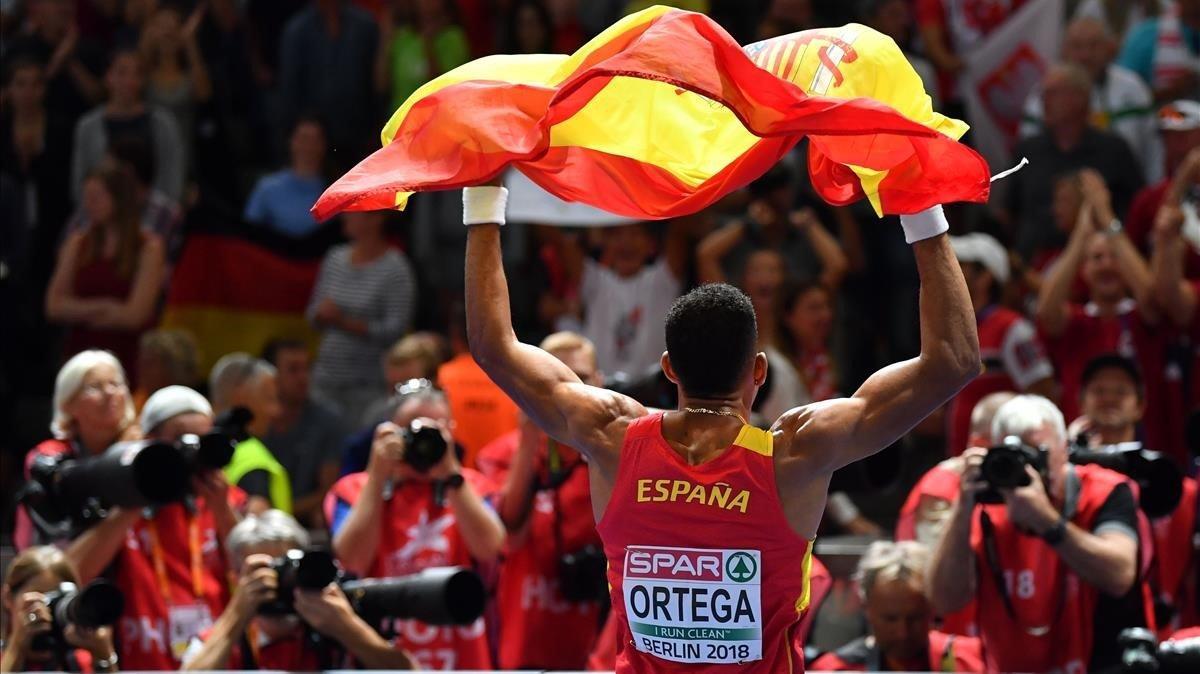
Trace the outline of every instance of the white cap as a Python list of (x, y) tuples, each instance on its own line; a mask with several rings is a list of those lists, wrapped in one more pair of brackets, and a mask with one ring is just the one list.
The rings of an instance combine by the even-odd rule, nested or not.
[(1183, 99), (1164, 105), (1159, 111), (1159, 128), (1164, 131), (1187, 131), (1200, 129), (1200, 102)]
[(1005, 248), (992, 236), (982, 233), (974, 233), (956, 237), (950, 237), (951, 244), (957, 258), (961, 262), (978, 263), (988, 270), (996, 281), (1001, 284), (1006, 283), (1010, 275), (1010, 270), (1008, 254)]
[(176, 416), (187, 413), (199, 413), (211, 417), (213, 413), (210, 403), (200, 394), (189, 387), (174, 385), (160, 389), (150, 396), (145, 403), (142, 410), (140, 423), (143, 433), (149, 433), (163, 423)]

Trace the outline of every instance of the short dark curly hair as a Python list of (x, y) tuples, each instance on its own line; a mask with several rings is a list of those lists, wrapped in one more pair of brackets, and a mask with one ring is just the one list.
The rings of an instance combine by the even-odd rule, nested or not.
[(757, 325), (753, 307), (748, 297), (740, 290), (728, 284), (710, 284), (701, 286), (678, 298), (667, 313), (665, 324), (666, 345), (672, 366), (684, 393), (694, 397), (722, 397), (736, 392), (743, 378), (753, 363), (757, 344)]

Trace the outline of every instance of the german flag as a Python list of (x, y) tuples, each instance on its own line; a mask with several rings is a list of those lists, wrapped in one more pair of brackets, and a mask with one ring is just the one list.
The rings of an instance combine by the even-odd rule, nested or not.
[(201, 358), (202, 371), (207, 372), (221, 356), (234, 351), (245, 351), (256, 355), (272, 339), (282, 338), (303, 339), (315, 347), (319, 337), (306, 323), (304, 313), (319, 271), (319, 260), (291, 260), (253, 243), (236, 237), (194, 233), (189, 238), (173, 276), (161, 327), (183, 329), (192, 333), (203, 347)]
[(397, 110), (382, 132), (383, 146), (331, 186), (312, 209), (321, 221), (343, 210), (403, 209), (411, 192), (479, 185), (511, 164), (547, 191), (568, 201), (580, 201), (617, 214), (642, 219), (673, 217), (695, 212), (758, 177), (806, 135), (810, 138), (809, 167), (814, 187), (828, 201), (839, 206), (867, 197), (880, 214), (910, 213), (949, 201), (987, 201), (989, 168), (979, 155), (957, 142), (967, 125), (934, 112), (919, 78), (893, 40), (860, 24), (804, 31), (741, 48), (720, 26), (701, 14), (657, 6), (623, 18), (572, 55), (491, 56), (468, 63), (422, 86)]

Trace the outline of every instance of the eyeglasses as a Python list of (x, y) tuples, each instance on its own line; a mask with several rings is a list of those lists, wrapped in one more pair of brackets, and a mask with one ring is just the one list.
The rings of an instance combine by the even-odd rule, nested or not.
[(95, 382), (83, 385), (80, 389), (80, 395), (93, 396), (98, 396), (107, 393), (119, 393), (127, 390), (127, 383), (119, 381), (110, 381), (106, 382)]

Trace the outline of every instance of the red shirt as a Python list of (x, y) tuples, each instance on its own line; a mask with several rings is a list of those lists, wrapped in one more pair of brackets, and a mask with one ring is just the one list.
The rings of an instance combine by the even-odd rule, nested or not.
[[(411, 481), (396, 484), (392, 496), (384, 502), (384, 511), (379, 520), (382, 530), (376, 556), (366, 576), (377, 578), (409, 575), (431, 567), (456, 566), (472, 567), (473, 562), (457, 525), (453, 510), (447, 505), (438, 506), (434, 503), (432, 482)], [(397, 620), (391, 625), (398, 636), (396, 645), (410, 652), (419, 668), (445, 670), (479, 670), (491, 668), (484, 618), (480, 618), (468, 626), (433, 626), (414, 620)], [(325, 501), (327, 521), (334, 523), (334, 534), (341, 523), (337, 511), (354, 506), (367, 480), (367, 472), (345, 475), (332, 488)], [(484, 498), (491, 492), (490, 483), (476, 471), (464, 468), (462, 474), (466, 481)]]
[[(1171, 179), (1167, 178), (1157, 184), (1142, 188), (1135, 196), (1131, 204), (1125, 224), (1125, 233), (1147, 258), (1151, 252), (1151, 237), (1156, 216), (1170, 187)], [(1191, 245), (1185, 246), (1184, 273), (1185, 277), (1191, 279), (1200, 278), (1200, 256)]]
[[(499, 613), (499, 668), (509, 670), (528, 669), (583, 670), (600, 626), (600, 608), (598, 602), (572, 602), (564, 597), (559, 586), (559, 564), (563, 555), (601, 544), (593, 519), (587, 467), (578, 453), (558, 445), (554, 448), (568, 476), (557, 488), (541, 488), (536, 492), (529, 519), (522, 531), (510, 533), (503, 564), (500, 568), (496, 603)], [(514, 431), (496, 440), (481, 451), (478, 462), (482, 472), (496, 484), (503, 484), (520, 439), (520, 431)], [(544, 443), (538, 453), (541, 465), (545, 466), (551, 449)], [(535, 479), (544, 485), (550, 478), (545, 470), (538, 470)]]
[(1150, 325), (1145, 322), (1132, 300), (1125, 300), (1120, 303), (1116, 317), (1100, 317), (1095, 304), (1070, 305), (1068, 318), (1062, 334), (1045, 340), (1059, 376), (1061, 387), (1060, 405), (1068, 422), (1080, 416), (1080, 396), (1083, 371), (1089, 361), (1100, 355), (1118, 353), (1136, 361), (1140, 366), (1146, 390), (1146, 413), (1142, 422), (1144, 439), (1147, 446), (1182, 460), (1187, 455), (1183, 444), (1184, 412), (1179, 396), (1171, 393), (1173, 381), (1175, 390), (1179, 387), (1180, 373), (1167, 360), (1168, 331), (1165, 326)]
[(982, 360), (985, 366), (985, 372), (973, 380), (952, 400), (947, 417), (949, 425), (947, 451), (950, 456), (956, 456), (965, 451), (970, 429), (970, 418), (976, 404), (989, 394), (1002, 391), (1022, 391), (1039, 381), (1053, 376), (1053, 368), (1031, 322), (1018, 313), (1007, 308), (993, 305), (983, 309), (976, 315)]
[[(934, 531), (930, 525), (922, 522), (922, 511), (936, 506), (938, 501), (951, 504), (956, 502), (960, 494), (961, 469), (956, 469), (953, 463), (962, 459), (950, 459), (933, 467), (916, 483), (902, 506), (896, 528), (895, 537), (897, 541), (918, 540), (933, 549), (942, 530), (941, 525)], [(946, 633), (962, 635), (974, 635), (978, 633), (975, 614), (976, 606), (973, 601), (960, 610), (941, 617), (941, 630)]]
[[(928, 672), (983, 672), (982, 645), (980, 639), (931, 631), (929, 636), (928, 659)], [(859, 639), (838, 650), (824, 654), (813, 663), (812, 668), (819, 671), (869, 671), (882, 669), (881, 655), (876, 646), (867, 647), (864, 639)]]
[(616, 673), (677, 672), (718, 674), (803, 671), (803, 658), (792, 639), (810, 602), (811, 543), (790, 529), (776, 489), (771, 433), (746, 426), (728, 450), (698, 466), (689, 466), (662, 437), (662, 413), (637, 419), (628, 427), (610, 502), (598, 526), (608, 559), (613, 612), (618, 631)]
[[(303, 672), (315, 672), (323, 669), (316, 651), (305, 639), (301, 631), (282, 639), (266, 642), (251, 623), (245, 638), (231, 647), (229, 659), (226, 669), (230, 671), (247, 670), (261, 670)], [(211, 636), (211, 628), (206, 630), (198, 637), (200, 641), (207, 641)], [(250, 651), (248, 658), (246, 649)]]
[[(1086, 672), (1093, 649), (1093, 623), (1099, 598), (1099, 590), (1079, 578), (1060, 558), (1056, 551), (1039, 538), (1020, 533), (1009, 520), (1005, 505), (980, 506), (972, 523), (971, 544), (976, 556), (978, 617), (988, 671), (1017, 672)], [(1084, 531), (1091, 531), (1096, 517), (1104, 503), (1118, 484), (1130, 484), (1123, 475), (1092, 465), (1074, 466), (1080, 484), (1077, 504), (1069, 520)], [(986, 512), (994, 524), (997, 571), (1010, 590), (1009, 595), (1017, 621), (1008, 614), (985, 550), (980, 512)], [(1048, 628), (1044, 633), (1035, 635), (1032, 628)]]

